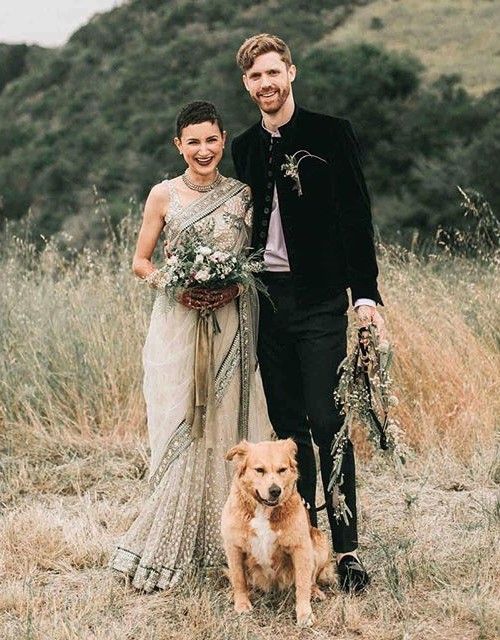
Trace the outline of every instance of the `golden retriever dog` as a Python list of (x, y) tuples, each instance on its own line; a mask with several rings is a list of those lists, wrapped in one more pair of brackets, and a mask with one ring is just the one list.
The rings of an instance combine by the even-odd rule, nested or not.
[(295, 584), (297, 625), (310, 626), (314, 620), (311, 605), (311, 596), (323, 600), (325, 596), (317, 584), (332, 582), (333, 572), (328, 542), (324, 533), (310, 525), (309, 516), (297, 489), (298, 476), (296, 458), (297, 446), (292, 439), (254, 443), (243, 441), (228, 451), (226, 455), (227, 460), (235, 460), (236, 468), (230, 492), (222, 513), (221, 529), (229, 570), (229, 576), (234, 594), (234, 607), (239, 614), (252, 609), (248, 590), (250, 586), (265, 591), (274, 588), (282, 589), (289, 588)]

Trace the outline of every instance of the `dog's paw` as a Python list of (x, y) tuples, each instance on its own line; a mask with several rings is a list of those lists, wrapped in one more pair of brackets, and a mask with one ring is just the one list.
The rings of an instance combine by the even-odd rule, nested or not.
[(327, 598), (325, 594), (317, 585), (313, 585), (311, 591), (311, 595), (314, 600), (319, 601), (323, 601)]
[(243, 614), (248, 612), (252, 610), (252, 605), (248, 597), (243, 597), (235, 599), (234, 608), (235, 612), (239, 614)]
[(299, 612), (297, 610), (297, 626), (302, 627), (310, 627), (314, 624), (315, 618), (310, 608), (307, 610)]

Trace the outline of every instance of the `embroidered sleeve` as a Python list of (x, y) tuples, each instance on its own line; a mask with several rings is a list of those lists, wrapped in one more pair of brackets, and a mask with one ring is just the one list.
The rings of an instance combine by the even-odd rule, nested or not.
[(246, 227), (250, 229), (252, 225), (253, 217), (253, 204), (251, 190), (249, 186), (246, 186), (242, 193), (242, 205), (243, 217)]

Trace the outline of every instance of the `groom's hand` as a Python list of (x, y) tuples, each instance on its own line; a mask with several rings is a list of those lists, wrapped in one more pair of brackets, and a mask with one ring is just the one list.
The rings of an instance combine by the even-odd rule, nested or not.
[(185, 306), (189, 308), (198, 310), (205, 309), (213, 310), (222, 307), (238, 296), (240, 291), (237, 283), (221, 289), (211, 290), (195, 287), (184, 290), (180, 296), (179, 301)]
[(376, 307), (365, 305), (361, 305), (355, 308), (357, 315), (358, 325), (361, 327), (367, 326), (373, 324), (376, 328), (380, 341), (388, 341), (388, 336), (383, 317), (381, 316)]

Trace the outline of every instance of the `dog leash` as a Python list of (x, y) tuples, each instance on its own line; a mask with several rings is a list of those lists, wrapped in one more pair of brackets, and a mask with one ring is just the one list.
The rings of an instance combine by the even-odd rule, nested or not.
[(301, 496), (302, 503), (303, 503), (306, 509), (307, 510), (314, 513), (318, 513), (320, 511), (325, 509), (327, 505), (326, 502), (322, 505), (319, 507), (311, 507), (311, 505)]

